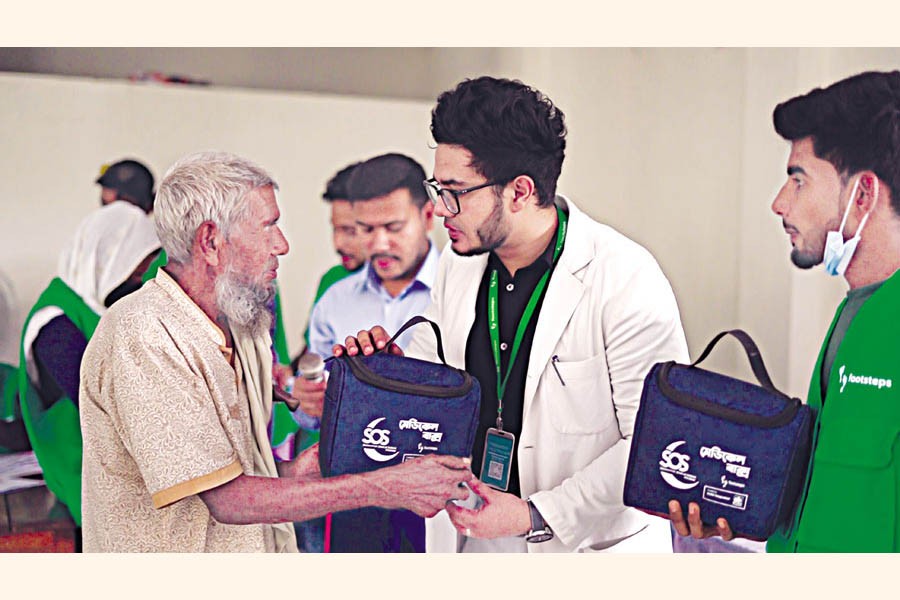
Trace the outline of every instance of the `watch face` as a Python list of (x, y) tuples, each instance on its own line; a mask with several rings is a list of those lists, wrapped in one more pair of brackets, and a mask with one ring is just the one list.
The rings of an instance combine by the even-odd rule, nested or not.
[(545, 529), (545, 530), (530, 532), (526, 536), (526, 542), (533, 543), (538, 543), (545, 542), (553, 538), (553, 533), (550, 531)]

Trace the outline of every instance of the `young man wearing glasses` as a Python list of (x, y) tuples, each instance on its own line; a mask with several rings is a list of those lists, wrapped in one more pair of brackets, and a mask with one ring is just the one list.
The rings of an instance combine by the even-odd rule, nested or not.
[[(476, 511), (451, 505), (428, 523), (427, 550), (477, 552), (672, 551), (669, 523), (624, 506), (622, 494), (630, 442), (644, 378), (654, 363), (669, 360), (687, 361), (687, 350), (674, 293), (653, 257), (639, 245), (583, 214), (571, 201), (555, 193), (564, 156), (566, 132), (563, 113), (543, 94), (517, 81), (483, 77), (463, 82), (438, 98), (430, 126), (437, 145), (433, 178), (425, 182), (437, 216), (443, 217), (452, 249), (442, 254), (428, 315), (442, 327), (447, 362), (478, 377), (482, 392), (481, 415), (472, 458), (473, 471), (481, 479), (472, 486), (485, 503)], [(348, 339), (348, 353), (367, 352), (386, 341), (383, 330), (377, 328), (354, 343)], [(434, 361), (434, 340), (422, 332), (415, 335), (407, 354)]]

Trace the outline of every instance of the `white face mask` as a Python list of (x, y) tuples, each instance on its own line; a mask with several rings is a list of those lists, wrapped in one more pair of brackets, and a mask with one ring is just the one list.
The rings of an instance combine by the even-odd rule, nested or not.
[[(823, 258), (824, 268), (829, 275), (836, 276), (844, 274), (854, 254), (860, 239), (861, 233), (871, 212), (866, 213), (860, 223), (854, 236), (845, 242), (843, 238), (843, 231), (850, 209), (854, 202), (855, 195), (859, 185), (860, 179), (858, 178), (853, 187), (839, 230), (827, 232), (826, 243)], [(878, 180), (876, 177), (874, 186), (875, 198), (872, 206), (873, 210), (878, 197)]]

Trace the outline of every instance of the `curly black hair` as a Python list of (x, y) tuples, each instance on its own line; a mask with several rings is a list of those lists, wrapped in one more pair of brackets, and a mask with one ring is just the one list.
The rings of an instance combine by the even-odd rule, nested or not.
[(862, 170), (871, 170), (889, 186), (892, 206), (896, 214), (900, 214), (900, 71), (884, 72), (871, 71), (858, 74), (839, 81), (825, 88), (818, 88), (777, 105), (773, 113), (773, 120), (776, 131), (783, 138), (791, 142), (811, 137), (816, 156), (831, 163), (844, 180)]
[(436, 143), (463, 146), (473, 155), (472, 167), (487, 179), (504, 185), (519, 175), (527, 175), (533, 179), (538, 193), (540, 206), (552, 206), (565, 154), (566, 132), (563, 112), (545, 95), (517, 80), (501, 79), (484, 76), (476, 79), (468, 79), (440, 95), (432, 112), (431, 132)]

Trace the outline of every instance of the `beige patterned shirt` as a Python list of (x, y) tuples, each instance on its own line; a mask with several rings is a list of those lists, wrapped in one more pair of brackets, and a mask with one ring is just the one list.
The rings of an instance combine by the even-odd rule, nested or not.
[(163, 269), (156, 278), (117, 303), (104, 315), (84, 354), (81, 370), (81, 416), (84, 445), (82, 481), (83, 545), (85, 552), (222, 552), (275, 550), (271, 525), (230, 525), (217, 523), (197, 494), (227, 482), (244, 473), (254, 475), (253, 438), (246, 390), (230, 360), (223, 333)]

